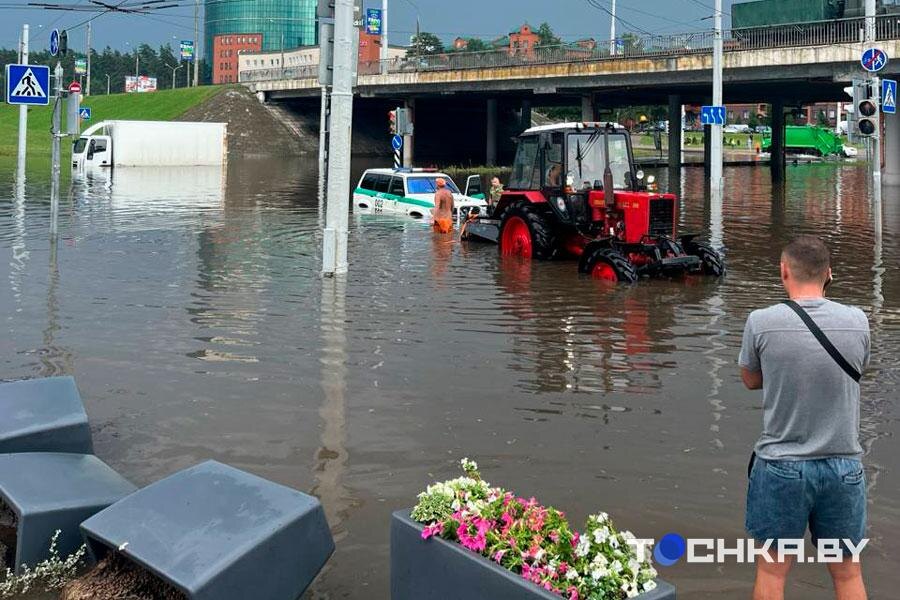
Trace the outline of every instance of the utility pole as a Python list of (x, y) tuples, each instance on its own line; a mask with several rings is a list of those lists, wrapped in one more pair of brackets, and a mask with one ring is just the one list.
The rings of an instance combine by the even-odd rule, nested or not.
[(200, 0), (195, 0), (194, 21), (194, 53), (193, 86), (196, 87), (199, 85), (199, 63), (200, 55), (199, 51), (200, 21)]
[(106, 74), (107, 82), (107, 95), (110, 95), (110, 75), (108, 74)]
[(612, 0), (611, 7), (610, 41), (610, 56), (615, 55), (617, 50), (616, 43), (616, 0)]
[[(713, 106), (723, 106), (723, 49), (722, 10), (722, 0), (715, 0), (713, 64)], [(715, 124), (711, 126), (710, 133), (712, 137), (711, 148), (710, 186), (714, 195), (720, 193), (723, 187), (723, 125)]]
[[(18, 151), (17, 158), (17, 178), (22, 179), (24, 178), (26, 163), (28, 107), (25, 105), (19, 105), (19, 112)], [(28, 64), (29, 58), (29, 25), (25, 24), (22, 29), (20, 51), (20, 64)]]
[(388, 23), (388, 0), (382, 0), (382, 9), (381, 22), (382, 30), (380, 56), (381, 64), (381, 74), (388, 74), (389, 46)]
[(331, 98), (331, 111), (327, 190), (326, 220), (323, 238), (323, 274), (328, 275), (346, 273), (348, 267), (347, 258), (347, 232), (349, 215), (351, 138), (352, 133), (353, 86), (354, 61), (358, 60), (355, 45), (356, 36), (354, 29), (354, 0), (334, 0), (335, 7), (333, 84)]
[(86, 37), (87, 54), (86, 63), (86, 80), (85, 95), (90, 97), (91, 91), (91, 53), (92, 31), (92, 24), (89, 20), (87, 24)]
[(50, 230), (52, 239), (56, 238), (58, 226), (58, 211), (59, 201), (60, 157), (61, 124), (63, 68), (59, 60), (54, 69), (55, 87), (55, 99), (52, 118), (51, 181), (51, 219)]

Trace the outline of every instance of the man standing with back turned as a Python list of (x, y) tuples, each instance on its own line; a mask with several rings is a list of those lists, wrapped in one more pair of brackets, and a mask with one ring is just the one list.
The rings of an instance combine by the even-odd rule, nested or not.
[[(870, 331), (864, 312), (826, 299), (823, 292), (831, 281), (830, 252), (819, 238), (802, 235), (784, 249), (781, 259), (781, 278), (790, 301), (752, 312), (746, 323), (739, 361), (745, 386), (752, 390), (764, 390), (763, 433), (756, 443), (747, 496), (746, 529), (755, 540), (803, 539), (808, 525), (814, 545), (820, 540), (841, 540), (844, 561), (827, 563), (838, 600), (866, 600), (861, 564), (852, 556), (864, 546), (866, 519), (866, 484), (861, 459), (863, 452), (859, 442), (860, 389), (858, 381), (870, 358)], [(753, 600), (782, 600), (792, 557), (775, 557), (776, 542), (772, 543), (774, 563), (759, 558)]]

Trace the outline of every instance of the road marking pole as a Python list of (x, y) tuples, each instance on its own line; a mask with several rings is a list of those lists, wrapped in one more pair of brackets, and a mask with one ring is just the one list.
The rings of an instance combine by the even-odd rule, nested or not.
[[(19, 112), (18, 151), (17, 158), (17, 180), (24, 181), (26, 165), (28, 108), (26, 105), (19, 105)], [(23, 25), (21, 47), (21, 57), (20, 64), (28, 64), (29, 60), (29, 24)]]

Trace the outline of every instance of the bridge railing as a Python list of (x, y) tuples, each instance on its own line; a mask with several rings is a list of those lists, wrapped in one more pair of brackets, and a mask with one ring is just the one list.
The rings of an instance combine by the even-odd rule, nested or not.
[[(453, 52), (418, 56), (414, 55), (382, 61), (361, 62), (358, 67), (358, 75), (374, 75), (384, 72), (397, 73), (445, 71), (549, 65), (564, 63), (576, 63), (645, 58), (674, 57), (712, 53), (714, 34), (711, 30), (692, 33), (638, 37), (623, 37), (613, 48), (610, 42), (598, 42), (592, 47), (566, 44), (533, 48), (505, 48), (480, 52)], [(866, 18), (853, 18), (836, 20), (785, 25), (736, 29), (726, 32), (724, 43), (725, 52), (827, 45), (858, 44), (864, 40)], [(318, 77), (318, 65), (305, 65), (300, 67), (248, 70), (240, 72), (240, 82), (265, 81), (283, 79), (312, 79)], [(876, 31), (878, 40), (900, 40), (900, 14), (880, 16), (876, 18)]]

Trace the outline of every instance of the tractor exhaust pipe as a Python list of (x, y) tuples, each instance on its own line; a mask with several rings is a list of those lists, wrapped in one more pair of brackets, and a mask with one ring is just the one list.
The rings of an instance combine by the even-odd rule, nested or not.
[(604, 159), (605, 165), (603, 177), (603, 185), (605, 205), (607, 209), (611, 209), (615, 207), (614, 183), (610, 164), (609, 147), (609, 128), (605, 127), (603, 132), (604, 144)]

